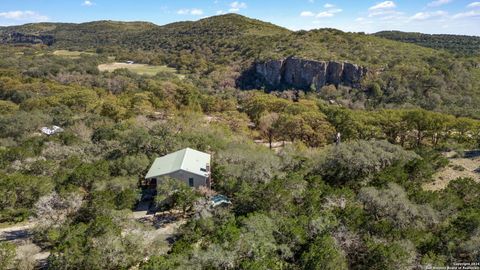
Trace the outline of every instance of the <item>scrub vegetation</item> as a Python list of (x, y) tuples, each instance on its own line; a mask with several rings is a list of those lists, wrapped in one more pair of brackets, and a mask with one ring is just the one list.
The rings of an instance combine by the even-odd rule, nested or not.
[[(34, 24), (0, 29), (3, 34), (13, 30), (30, 34), (55, 36), (56, 42), (49, 46), (44, 44), (0, 44), (0, 224), (35, 221), (34, 243), (50, 253), (45, 266), (51, 269), (416, 269), (427, 265), (446, 266), (456, 262), (478, 260), (480, 229), (480, 184), (469, 178), (452, 179), (441, 189), (425, 189), (449, 163), (442, 153), (455, 150), (460, 157), (464, 151), (478, 148), (480, 140), (478, 57), (454, 55), (448, 52), (362, 34), (346, 33), (331, 29), (294, 32), (269, 24), (235, 15), (226, 15), (193, 22), (184, 22), (161, 26), (144, 23), (97, 22), (85, 24)], [(188, 147), (212, 154), (213, 189), (231, 200), (231, 205), (203, 211), (197, 207), (207, 200), (202, 192), (181, 185), (173, 179), (159, 186), (155, 202), (159, 208), (186, 218), (166, 247), (165, 237), (155, 237), (155, 229), (132, 218), (132, 211), (143, 197), (139, 184), (155, 158)], [(245, 90), (238, 86), (253, 62), (284, 57), (291, 55), (323, 60), (345, 59), (379, 71), (366, 78), (359, 89), (330, 85), (317, 92), (292, 89), (268, 92), (261, 89)], [(10, 269), (19, 265), (15, 245), (3, 241), (0, 245), (0, 269)], [(102, 64), (111, 62), (113, 56), (119, 62), (132, 60), (156, 71), (151, 73), (123, 68), (103, 72)], [(53, 135), (41, 134), (40, 127), (60, 126), (64, 131)], [(333, 143), (337, 133), (341, 133), (341, 142)], [(273, 150), (267, 147), (273, 143), (281, 146)]]

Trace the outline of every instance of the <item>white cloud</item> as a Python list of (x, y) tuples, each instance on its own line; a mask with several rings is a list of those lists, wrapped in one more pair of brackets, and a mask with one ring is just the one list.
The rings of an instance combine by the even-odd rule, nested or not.
[(419, 12), (417, 13), (411, 17), (410, 16), (410, 20), (415, 20), (419, 21), (437, 18), (442, 17), (444, 17), (448, 15), (448, 13), (444, 11), (436, 11), (432, 12)]
[(323, 18), (332, 17), (335, 15), (332, 13), (330, 13), (326, 11), (325, 12), (321, 12), (316, 15), (317, 18)]
[(241, 2), (235, 1), (230, 4), (230, 7), (229, 12), (237, 12), (241, 10), (241, 9), (245, 9), (247, 8), (247, 4), (243, 2)]
[(331, 9), (327, 11), (330, 13), (339, 13), (343, 11), (343, 10), (338, 8), (336, 9)]
[(427, 6), (432, 7), (436, 7), (444, 5), (449, 3), (453, 1), (451, 0), (437, 0), (433, 1), (427, 4)]
[(369, 8), (369, 10), (373, 11), (374, 10), (392, 9), (396, 7), (396, 4), (392, 1), (386, 1), (379, 3)]
[(343, 11), (342, 9), (333, 9), (329, 10), (326, 11), (322, 12), (321, 12), (316, 15), (316, 18), (326, 18), (335, 16), (336, 13), (339, 13)]
[(182, 15), (201, 15), (203, 14), (203, 10), (194, 8), (192, 9), (181, 9), (177, 11), (177, 14)]
[(403, 13), (396, 10), (396, 6), (395, 2), (391, 1), (386, 1), (379, 3), (369, 8), (368, 18), (377, 17), (381, 17), (382, 20), (391, 19), (396, 19), (400, 17)]
[(335, 6), (331, 4), (325, 4), (324, 7), (329, 9), (326, 10), (318, 13), (316, 15), (314, 12), (310, 11), (304, 11), (300, 13), (300, 16), (303, 17), (310, 17), (323, 18), (327, 18), (335, 16), (336, 13), (339, 13), (343, 11), (342, 9), (338, 8), (334, 8)]
[(455, 14), (452, 18), (455, 19), (467, 18), (474, 17), (480, 17), (480, 11), (476, 10), (473, 10), (471, 11), (460, 13)]
[(191, 15), (201, 15), (203, 14), (203, 10), (199, 9), (192, 9), (190, 12)]
[(37, 12), (26, 10), (28, 11), (18, 11), (0, 12), (0, 18), (15, 20), (24, 21), (37, 21), (35, 22), (42, 21), (47, 21), (50, 19), (46, 16), (42, 15)]
[(390, 17), (395, 16), (399, 16), (404, 14), (395, 10), (390, 10), (386, 9), (388, 10), (377, 10), (371, 11), (368, 15), (369, 18), (373, 17), (388, 16)]
[(92, 6), (95, 4), (91, 1), (87, 0), (85, 0), (82, 4), (82, 6), (88, 6), (86, 7)]
[(226, 13), (222, 10), (218, 10), (217, 12), (216, 10), (216, 15), (222, 15)]
[(312, 17), (316, 15), (313, 13), (314, 12), (309, 11), (304, 11), (300, 13), (300, 16), (303, 17)]
[(480, 7), (480, 2), (473, 2), (468, 5), (466, 6), (469, 8), (475, 8)]

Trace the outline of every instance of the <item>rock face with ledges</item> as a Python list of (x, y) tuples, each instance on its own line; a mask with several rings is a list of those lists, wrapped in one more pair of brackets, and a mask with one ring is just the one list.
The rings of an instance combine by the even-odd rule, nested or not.
[(259, 64), (256, 65), (256, 71), (258, 74), (262, 74), (263, 78), (267, 84), (272, 85), (277, 85), (281, 84), (282, 75), (281, 77), (282, 72), (283, 60), (273, 60), (275, 61), (271, 61)]
[(367, 73), (367, 68), (346, 62), (328, 61), (318, 61), (302, 59), (294, 57), (290, 57), (282, 60), (274, 60), (255, 64), (255, 71), (260, 78), (268, 87), (273, 88), (291, 87), (308, 90), (314, 87), (318, 92), (323, 86), (331, 84), (340, 85), (340, 84), (357, 88), (361, 87), (361, 81)]

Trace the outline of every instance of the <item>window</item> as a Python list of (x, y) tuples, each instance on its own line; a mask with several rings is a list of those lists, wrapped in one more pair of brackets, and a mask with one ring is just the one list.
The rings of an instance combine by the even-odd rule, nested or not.
[(208, 169), (204, 168), (199, 169), (203, 172), (207, 172), (207, 170)]
[(194, 186), (194, 178), (189, 178), (189, 186), (192, 187)]

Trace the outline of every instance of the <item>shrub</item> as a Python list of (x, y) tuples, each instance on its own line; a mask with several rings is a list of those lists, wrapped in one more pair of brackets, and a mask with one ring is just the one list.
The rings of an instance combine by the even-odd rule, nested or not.
[(367, 211), (369, 212), (378, 219), (385, 219), (393, 224), (395, 227), (403, 229), (410, 228), (425, 228), (434, 225), (438, 222), (438, 215), (431, 207), (424, 205), (418, 205), (411, 202), (408, 198), (406, 193), (403, 188), (393, 183), (388, 183), (387, 188), (379, 190), (371, 187), (362, 188), (358, 195), (359, 200), (363, 202)]
[(16, 249), (14, 244), (7, 242), (0, 242), (0, 270), (4, 270), (11, 269), (10, 267), (12, 266), (15, 258), (16, 253)]
[(310, 245), (309, 250), (302, 254), (303, 269), (316, 269), (337, 270), (348, 269), (348, 264), (345, 255), (341, 249), (336, 245), (334, 238), (328, 235), (324, 235), (316, 238), (314, 242)]
[(353, 141), (341, 144), (337, 146), (330, 146), (324, 152), (324, 157), (317, 165), (316, 172), (322, 175), (326, 181), (336, 184), (344, 184), (364, 179), (396, 163), (403, 163), (419, 157), (415, 153), (403, 150), (400, 146), (394, 145), (384, 141), (370, 140), (372, 141)]

